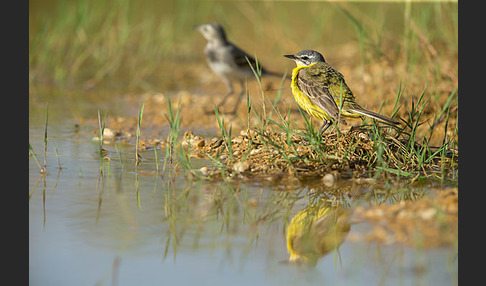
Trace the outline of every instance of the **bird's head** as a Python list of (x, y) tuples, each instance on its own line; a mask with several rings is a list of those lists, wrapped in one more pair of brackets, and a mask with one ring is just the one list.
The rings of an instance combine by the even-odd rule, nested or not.
[(222, 26), (218, 23), (214, 22), (215, 23), (210, 23), (199, 25), (194, 26), (194, 29), (200, 31), (203, 36), (209, 41), (217, 40), (221, 40), (226, 41), (226, 34)]
[(319, 52), (312, 50), (303, 50), (293, 55), (285, 55), (283, 56), (294, 60), (296, 63), (298, 67), (304, 66), (308, 66), (315, 63), (320, 62), (325, 62), (325, 60), (323, 56)]

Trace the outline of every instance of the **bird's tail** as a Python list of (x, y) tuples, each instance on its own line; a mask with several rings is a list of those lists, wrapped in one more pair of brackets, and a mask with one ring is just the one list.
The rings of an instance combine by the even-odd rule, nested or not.
[(382, 122), (387, 123), (393, 125), (398, 125), (400, 124), (399, 121), (395, 120), (379, 114), (365, 109), (360, 106), (353, 106), (351, 109), (352, 111), (368, 117), (373, 118)]

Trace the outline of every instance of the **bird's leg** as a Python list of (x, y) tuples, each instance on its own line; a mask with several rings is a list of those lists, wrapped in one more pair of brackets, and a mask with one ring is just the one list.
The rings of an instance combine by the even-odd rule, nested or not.
[(238, 107), (241, 101), (242, 97), (244, 94), (245, 90), (244, 81), (241, 80), (240, 83), (241, 89), (236, 102), (234, 106), (233, 111), (232, 110), (231, 114), (236, 114), (237, 110)]
[[(224, 95), (222, 99), (216, 106), (219, 112), (221, 106), (223, 106), (226, 101), (228, 97), (234, 93), (234, 90), (231, 81), (225, 78), (222, 78), (224, 82), (227, 86), (228, 90), (227, 94)], [(204, 112), (207, 114), (213, 114), (214, 112), (214, 110)]]
[(327, 130), (332, 123), (332, 121), (330, 120), (325, 120), (324, 118), (322, 126), (320, 128), (320, 135), (322, 138), (323, 133)]
[(218, 104), (217, 106), (218, 108), (224, 104), (228, 97), (234, 93), (234, 90), (232, 84), (228, 79), (224, 78), (223, 79), (228, 88), (228, 92)]

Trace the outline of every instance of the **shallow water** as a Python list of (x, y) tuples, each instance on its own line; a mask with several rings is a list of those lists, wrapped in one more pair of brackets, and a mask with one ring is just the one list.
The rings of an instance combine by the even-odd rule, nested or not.
[[(347, 238), (337, 251), (332, 251), (319, 259), (314, 267), (297, 266), (284, 263), (289, 257), (286, 246), (285, 229), (290, 219), (308, 204), (306, 197), (313, 190), (301, 185), (292, 192), (277, 191), (279, 183), (264, 183), (236, 180), (232, 182), (212, 182), (186, 176), (184, 172), (176, 173), (173, 165), (168, 165), (164, 173), (162, 155), (158, 156), (159, 172), (152, 150), (142, 152), (143, 160), (135, 171), (134, 146), (121, 144), (104, 146), (111, 160), (100, 160), (97, 142), (93, 141), (90, 129), (85, 127), (76, 128), (74, 119), (49, 125), (47, 175), (42, 176), (34, 159), (29, 160), (29, 272), (31, 285), (122, 285), (168, 283), (214, 285), (291, 285), (335, 284), (340, 285), (457, 285), (457, 248), (453, 246), (430, 249), (408, 247), (397, 244), (384, 245), (357, 239), (371, 227), (365, 222), (353, 224)], [(43, 133), (42, 120), (31, 126), (29, 139), (42, 164)], [(199, 159), (194, 162), (194, 169), (209, 163)], [(58, 168), (54, 145), (58, 149), (62, 170)]]

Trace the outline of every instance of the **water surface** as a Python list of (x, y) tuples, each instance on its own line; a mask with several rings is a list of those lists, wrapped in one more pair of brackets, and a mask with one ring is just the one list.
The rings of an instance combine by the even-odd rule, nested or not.
[[(457, 285), (457, 250), (454, 246), (428, 250), (403, 246), (398, 244), (384, 245), (352, 238), (359, 237), (371, 227), (366, 223), (353, 224), (346, 240), (338, 249), (319, 259), (314, 267), (297, 266), (284, 263), (289, 257), (286, 247), (285, 228), (291, 218), (308, 204), (306, 197), (312, 190), (301, 186), (290, 192), (277, 191), (278, 185), (254, 182), (212, 182), (189, 177), (182, 172), (177, 175), (172, 164), (162, 173), (163, 162), (160, 155), (158, 172), (152, 149), (141, 153), (145, 159), (135, 171), (134, 146), (121, 144), (104, 146), (111, 160), (100, 159), (97, 142), (93, 140), (88, 128), (75, 128), (75, 120), (66, 120), (49, 128), (48, 173), (42, 177), (34, 160), (29, 160), (29, 273), (31, 285), (121, 285), (171, 283), (214, 285), (292, 285), (336, 284), (344, 285)], [(30, 140), (41, 162), (43, 127), (30, 129)], [(54, 146), (58, 149), (62, 170), (58, 169)], [(197, 160), (195, 168), (209, 163), (204, 160)]]

